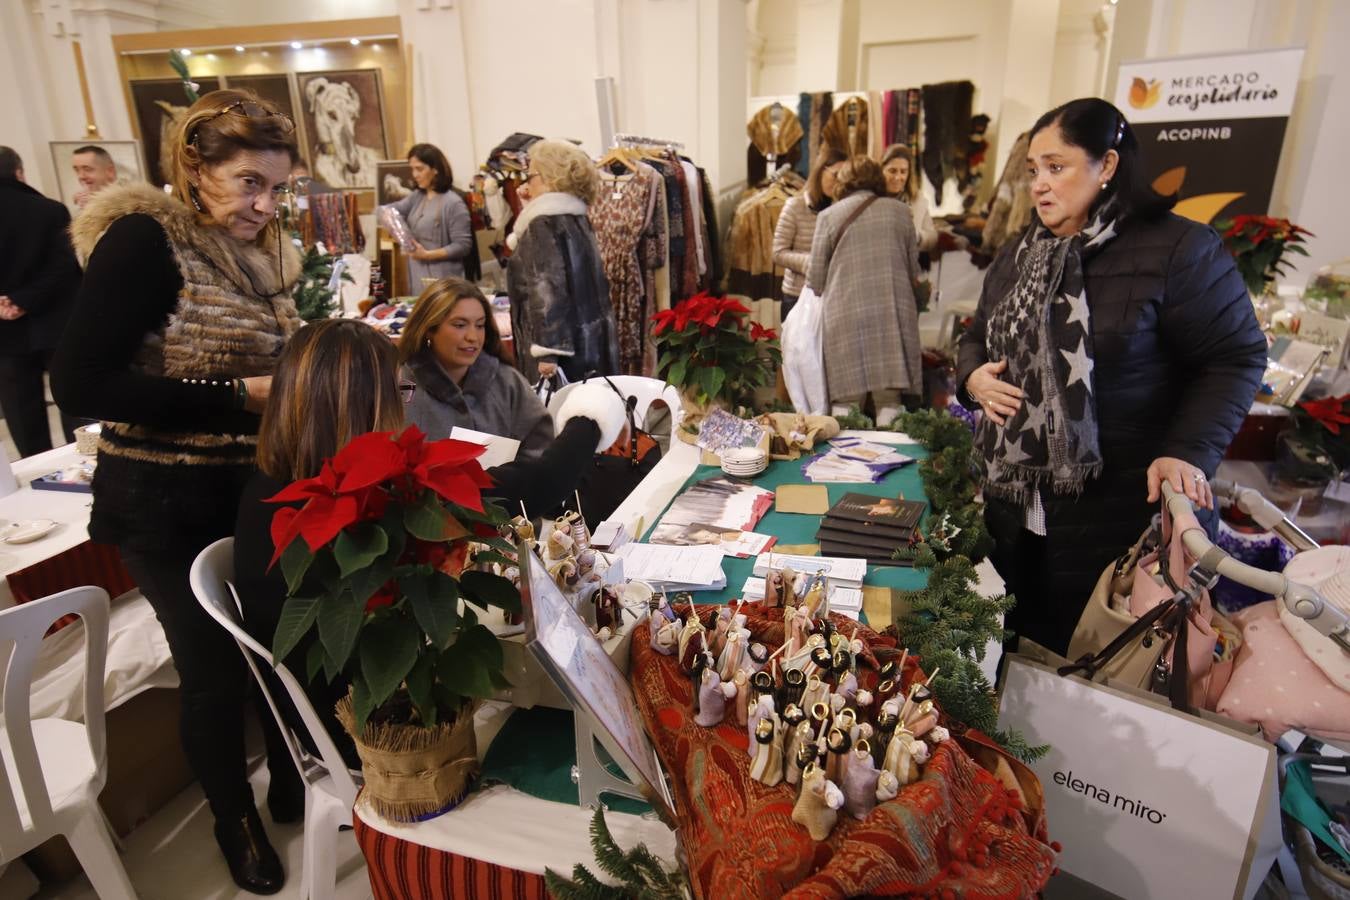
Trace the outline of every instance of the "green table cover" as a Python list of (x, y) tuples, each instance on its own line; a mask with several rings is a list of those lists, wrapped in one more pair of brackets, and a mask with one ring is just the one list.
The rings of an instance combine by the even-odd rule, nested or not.
[[(572, 712), (540, 707), (528, 710), (515, 710), (491, 744), (483, 762), (480, 784), (502, 783), (538, 798), (577, 805), (578, 791), (570, 776), (576, 759)], [(826, 484), (831, 505), (850, 492), (913, 499), (924, 497), (916, 464), (892, 471), (880, 484)], [(821, 516), (779, 513), (771, 509), (753, 530), (777, 536), (777, 544), (813, 544)], [(723, 567), (727, 575), (727, 588), (719, 592), (705, 591), (692, 595), (699, 604), (724, 603), (738, 596), (746, 579), (752, 575), (754, 559), (724, 558)], [(869, 566), (865, 584), (915, 591), (926, 585), (927, 575), (908, 567)], [(775, 461), (752, 483), (772, 490), (783, 484), (809, 484), (801, 471), (808, 458), (791, 461)], [(606, 804), (621, 812), (643, 813), (650, 809), (646, 803), (606, 795)], [(721, 472), (717, 466), (699, 466), (681, 489)], [(896, 449), (919, 460), (927, 454), (920, 446), (903, 445)]]

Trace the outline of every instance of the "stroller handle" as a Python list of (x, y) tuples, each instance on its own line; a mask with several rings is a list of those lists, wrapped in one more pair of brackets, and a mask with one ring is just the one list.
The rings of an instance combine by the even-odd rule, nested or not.
[[(1306, 621), (1320, 633), (1328, 637), (1350, 656), (1350, 617), (1328, 602), (1315, 588), (1289, 580), (1283, 574), (1265, 571), (1240, 562), (1212, 543), (1203, 528), (1191, 528), (1182, 533), (1182, 541), (1187, 551), (1197, 560), (1197, 568), (1226, 577), (1239, 584), (1272, 596), (1283, 603), (1292, 614)], [(1193, 513), (1194, 507), (1185, 495), (1174, 490), (1168, 482), (1162, 484), (1163, 497), (1174, 521), (1181, 515)]]
[(1214, 496), (1221, 502), (1233, 505), (1253, 519), (1259, 526), (1280, 536), (1299, 552), (1317, 548), (1318, 544), (1257, 490), (1218, 478), (1210, 483)]

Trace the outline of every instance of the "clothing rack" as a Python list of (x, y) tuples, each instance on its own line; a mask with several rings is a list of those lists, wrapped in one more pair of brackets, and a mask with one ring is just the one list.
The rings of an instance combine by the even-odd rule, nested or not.
[(686, 147), (682, 142), (664, 139), (659, 139), (627, 133), (617, 133), (614, 137), (615, 146), (660, 146), (675, 150), (682, 150)]

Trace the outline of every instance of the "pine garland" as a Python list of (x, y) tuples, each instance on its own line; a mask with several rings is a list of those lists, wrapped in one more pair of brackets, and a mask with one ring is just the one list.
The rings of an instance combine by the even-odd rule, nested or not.
[(941, 707), (954, 720), (988, 734), (1014, 756), (1028, 763), (1045, 754), (1049, 747), (1031, 747), (1020, 733), (999, 731), (994, 689), (979, 667), (990, 641), (1002, 641), (1005, 633), (1000, 620), (1016, 605), (1013, 596), (983, 597), (974, 590), (979, 580), (974, 567), (992, 548), (993, 541), (985, 525), (981, 506), (975, 501), (977, 486), (973, 464), (973, 437), (967, 425), (944, 411), (924, 410), (899, 415), (892, 429), (914, 437), (930, 454), (918, 467), (932, 509), (923, 525), (923, 538), (914, 548), (901, 548), (894, 556), (911, 560), (915, 568), (929, 573), (928, 584), (924, 589), (906, 593), (910, 610), (895, 626), (905, 645), (920, 657), (928, 671), (940, 670), (931, 687)]
[(640, 900), (686, 900), (690, 895), (683, 875), (678, 871), (667, 871), (643, 843), (625, 852), (615, 842), (608, 828), (601, 808), (596, 808), (590, 827), (592, 849), (601, 871), (617, 882), (617, 886), (605, 885), (580, 863), (574, 865), (571, 881), (548, 868), (544, 875), (549, 893), (560, 900), (624, 900), (631, 897)]

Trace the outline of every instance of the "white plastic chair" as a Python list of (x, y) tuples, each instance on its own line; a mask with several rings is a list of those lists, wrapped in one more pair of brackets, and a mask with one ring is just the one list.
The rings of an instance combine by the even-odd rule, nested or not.
[[(136, 897), (97, 799), (106, 782), (104, 679), (109, 623), (109, 594), (100, 587), (78, 587), (0, 612), (0, 658), (8, 654), (3, 687), (4, 764), (0, 769), (0, 859), (5, 865), (57, 834), (65, 836), (98, 896), (104, 900)], [(31, 719), (29, 702), (34, 668), (44, 634), (57, 619), (69, 614), (80, 615), (85, 635), (84, 724), (56, 718)]]
[[(223, 538), (203, 549), (190, 569), (190, 585), (201, 606), (235, 639), (268, 703), (306, 788), (301, 900), (327, 900), (334, 895), (337, 869), (336, 837), (341, 826), (350, 824), (358, 788), (342, 757), (295, 676), (284, 664), (276, 664), (269, 650), (260, 644), (243, 629), (241, 608), (233, 584), (233, 538)], [(316, 760), (304, 751), (289, 722), (282, 714), (255, 660), (259, 657), (272, 667), (286, 689), (322, 759)]]
[[(611, 375), (608, 379), (626, 396), (635, 397), (637, 402), (633, 413), (639, 428), (646, 430), (646, 418), (651, 406), (658, 400), (663, 401), (670, 411), (672, 430), (678, 426), (682, 415), (682, 404), (679, 392), (675, 387), (659, 379), (633, 375)], [(555, 417), (568, 393), (578, 384), (590, 382), (604, 384), (604, 379), (597, 376), (587, 380), (569, 383), (553, 394), (547, 406), (549, 413)]]

